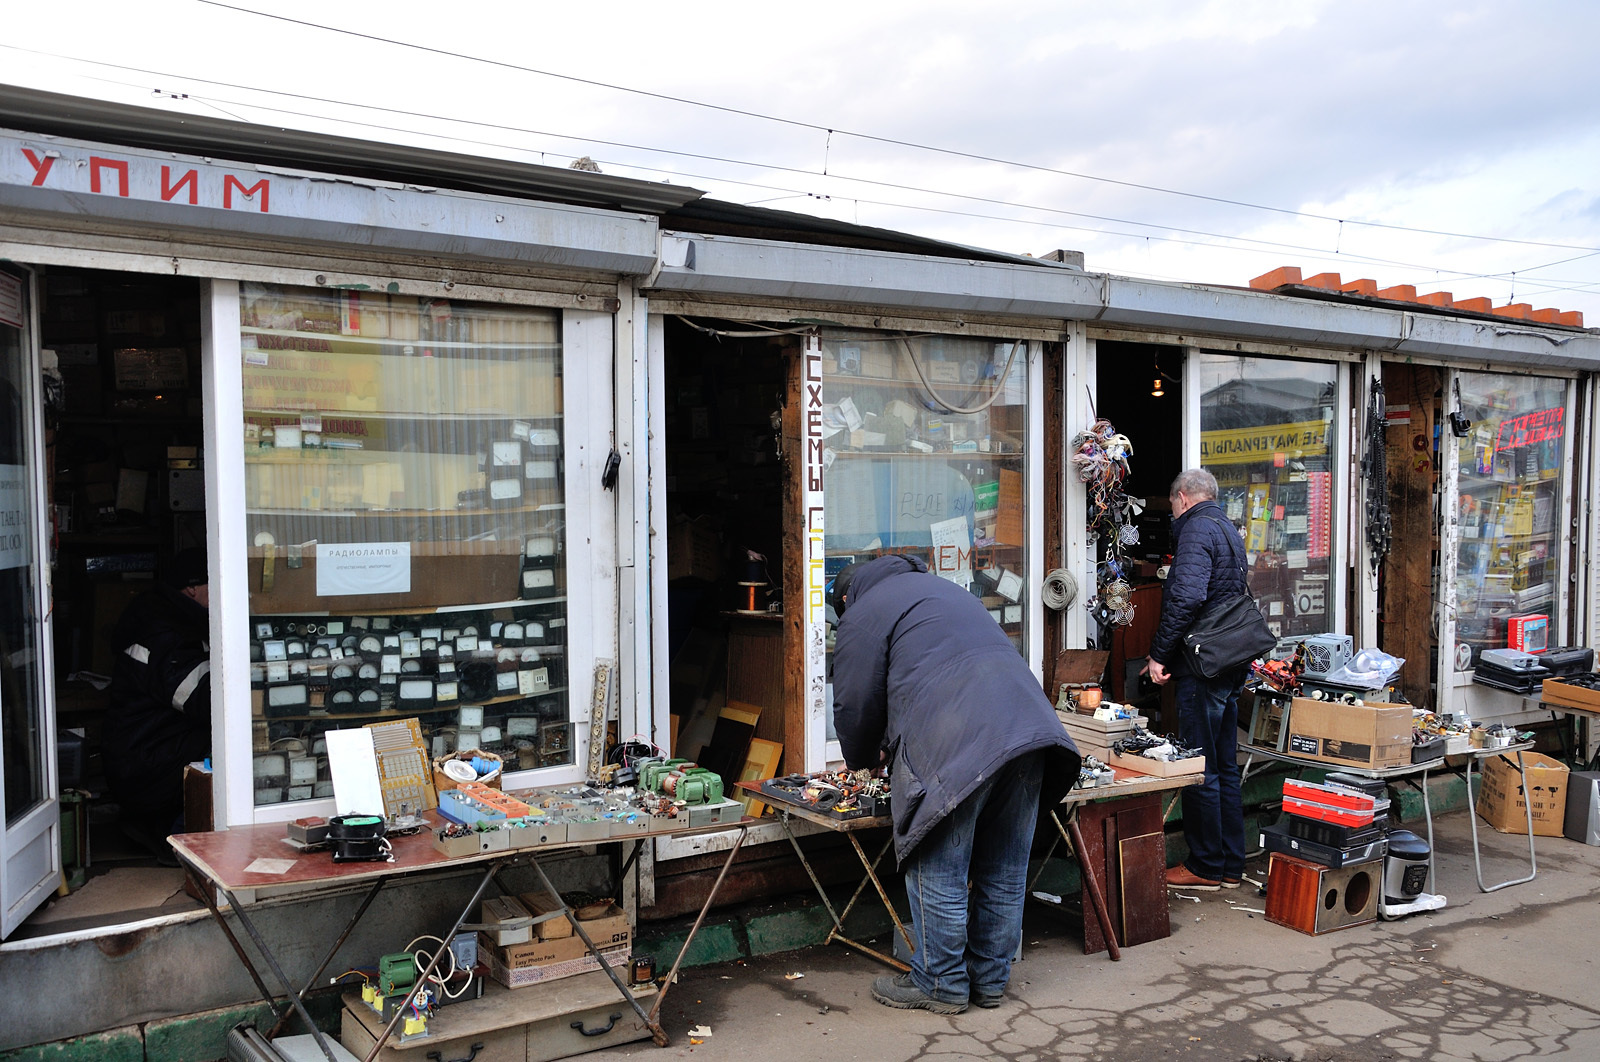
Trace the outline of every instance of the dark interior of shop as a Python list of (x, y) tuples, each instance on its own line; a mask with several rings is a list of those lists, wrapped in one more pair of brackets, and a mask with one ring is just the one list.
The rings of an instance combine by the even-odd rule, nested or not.
[(59, 762), (65, 857), (64, 887), (72, 890), (71, 898), (42, 908), (21, 933), (59, 932), (193, 904), (182, 892), (181, 871), (157, 864), (155, 851), (122, 833), (117, 806), (107, 798), (104, 764), (119, 751), (101, 744), (102, 723), (115, 709), (107, 685), (113, 664), (109, 634), (129, 602), (152, 586), (179, 550), (204, 545), (199, 285), (191, 279), (54, 268), (40, 271), (40, 335), (47, 365), (52, 351), (60, 372), (61, 393), (47, 400), (47, 480), (53, 512), (52, 634), (54, 643)]
[(1148, 714), (1159, 710), (1159, 692), (1139, 676), (1159, 619), (1161, 588), (1156, 572), (1170, 548), (1168, 488), (1183, 467), (1183, 349), (1152, 344), (1100, 341), (1096, 345), (1098, 385), (1094, 410), (1130, 440), (1134, 448), (1124, 489), (1130, 497), (1142, 499), (1146, 506), (1138, 521), (1140, 541), (1129, 553), (1138, 560), (1129, 573), (1135, 611), (1132, 624), (1112, 631), (1107, 677), (1111, 699), (1140, 705)]
[(744, 750), (752, 738), (783, 742), (782, 531), (784, 481), (778, 441), (786, 377), (785, 336), (744, 336), (723, 334), (751, 329), (718, 321), (670, 319), (665, 335), (669, 604), (673, 752), (719, 770), (730, 783), (743, 767), (745, 752), (722, 757), (719, 744), (727, 739)]

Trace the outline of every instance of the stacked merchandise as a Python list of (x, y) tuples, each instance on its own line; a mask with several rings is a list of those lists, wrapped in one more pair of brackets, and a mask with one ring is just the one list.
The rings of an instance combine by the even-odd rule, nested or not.
[(1370, 923), (1381, 913), (1388, 917), (1443, 906), (1443, 898), (1425, 894), (1432, 857), (1429, 844), (1408, 831), (1390, 828), (1387, 790), (1384, 781), (1335, 772), (1320, 784), (1287, 779), (1283, 785), (1285, 821), (1261, 830), (1261, 846), (1270, 853), (1267, 893), (1267, 920), (1314, 934)]

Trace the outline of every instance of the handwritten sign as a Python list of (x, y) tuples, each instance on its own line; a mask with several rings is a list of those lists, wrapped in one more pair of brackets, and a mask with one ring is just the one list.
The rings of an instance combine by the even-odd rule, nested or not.
[(28, 563), (30, 531), (28, 517), (29, 482), (26, 467), (20, 465), (0, 464), (0, 570), (22, 567)]

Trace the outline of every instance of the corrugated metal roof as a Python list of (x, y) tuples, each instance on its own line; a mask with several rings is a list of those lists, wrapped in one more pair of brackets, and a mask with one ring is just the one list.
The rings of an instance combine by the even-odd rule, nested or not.
[(218, 158), (395, 182), (406, 182), (486, 194), (535, 199), (657, 215), (700, 198), (704, 193), (689, 187), (354, 138), (89, 99), (0, 84), (0, 127), (142, 148), (175, 151)]

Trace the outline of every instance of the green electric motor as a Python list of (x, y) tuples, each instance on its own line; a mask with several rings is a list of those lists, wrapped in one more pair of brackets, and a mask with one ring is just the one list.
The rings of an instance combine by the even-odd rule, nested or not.
[(415, 958), (410, 952), (382, 955), (378, 964), (378, 982), (381, 993), (386, 996), (402, 992), (410, 988), (415, 984), (417, 971)]

